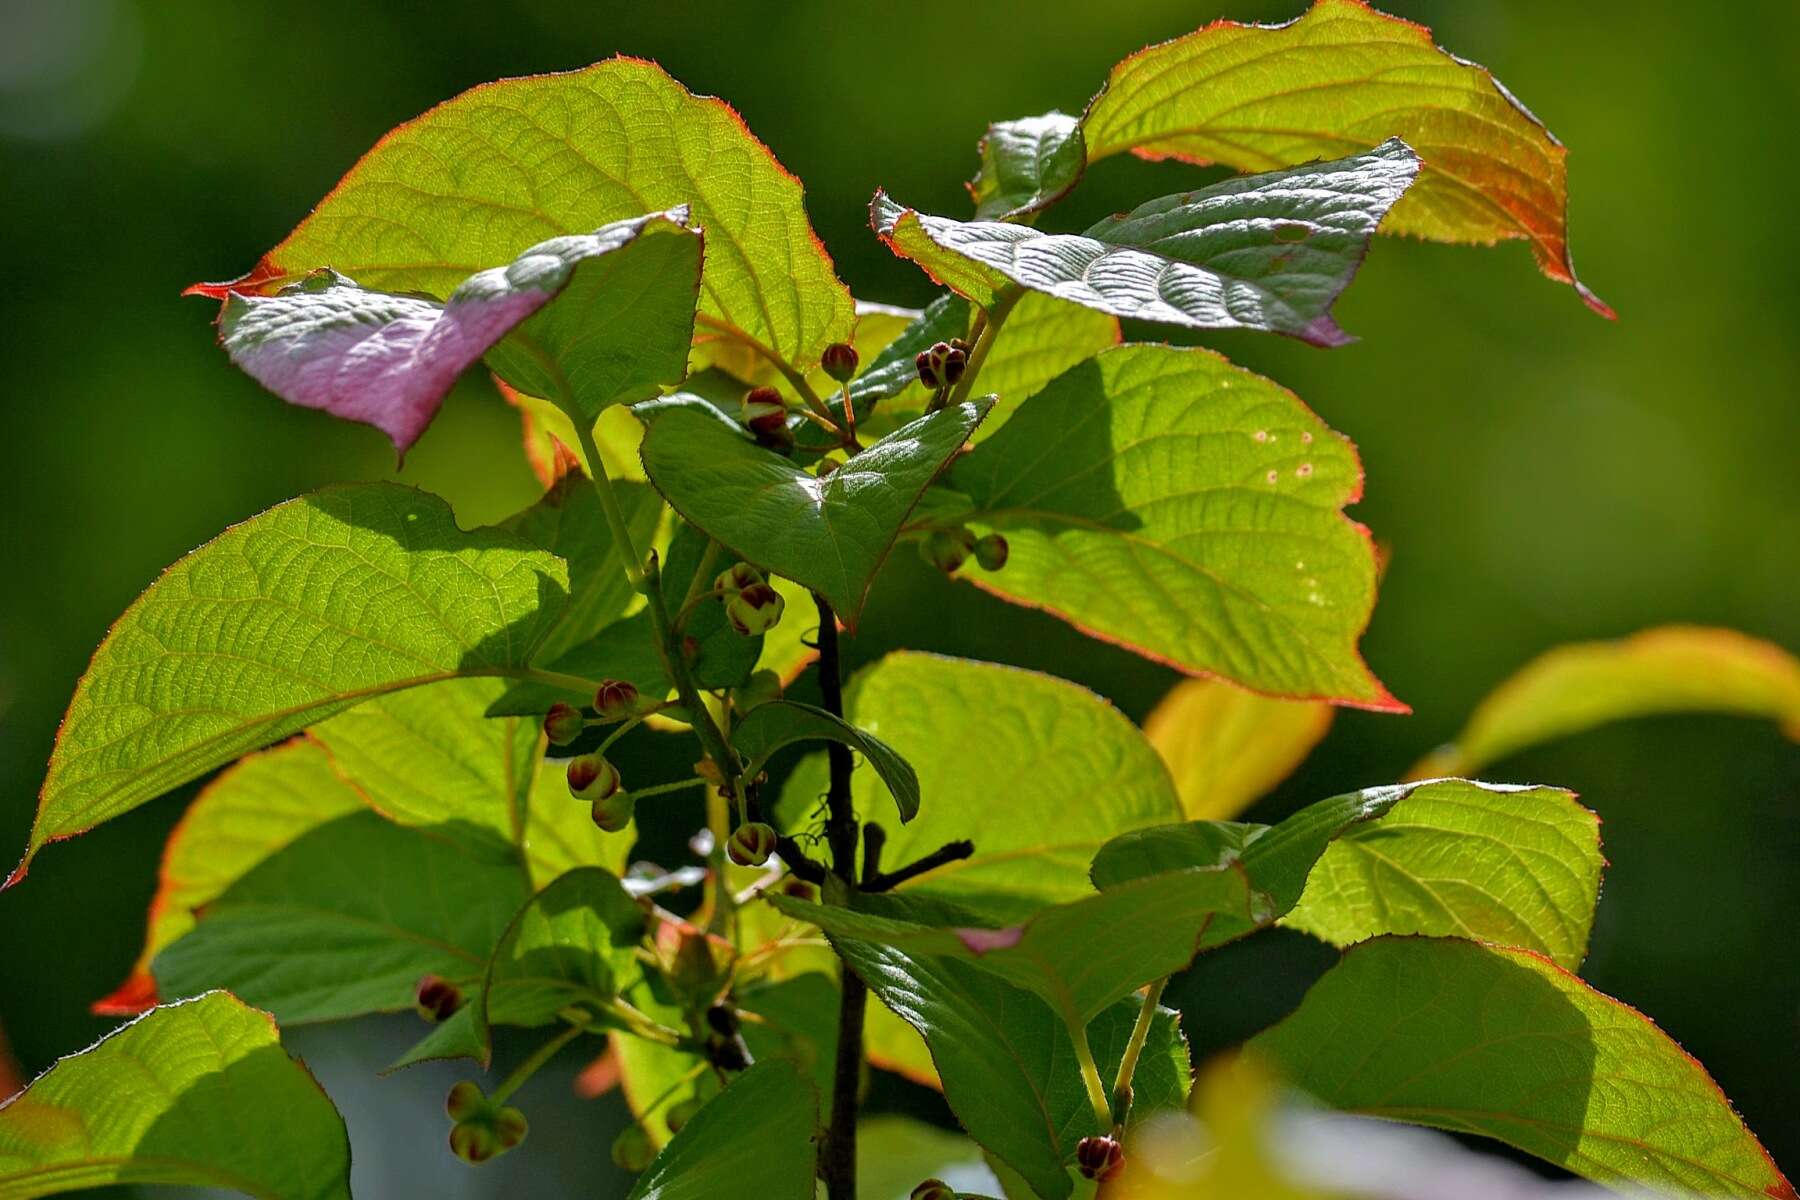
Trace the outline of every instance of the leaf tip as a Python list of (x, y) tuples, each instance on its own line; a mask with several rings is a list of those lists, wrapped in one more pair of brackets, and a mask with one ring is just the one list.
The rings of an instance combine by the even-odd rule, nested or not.
[(112, 992), (92, 1002), (89, 1007), (90, 1013), (97, 1016), (133, 1017), (156, 1007), (159, 1002), (155, 980), (147, 971), (137, 970)]

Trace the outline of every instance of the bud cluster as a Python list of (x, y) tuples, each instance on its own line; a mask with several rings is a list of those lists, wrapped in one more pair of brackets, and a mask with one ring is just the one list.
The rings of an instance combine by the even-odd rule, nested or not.
[(616, 768), (602, 755), (590, 753), (569, 760), (566, 770), (567, 785), (572, 796), (590, 804), (591, 819), (604, 832), (615, 833), (624, 830), (629, 824), (635, 812), (635, 799), (631, 793), (623, 789), (620, 775)]
[(476, 1084), (465, 1079), (452, 1086), (446, 1099), (445, 1110), (453, 1124), (449, 1137), (450, 1148), (456, 1157), (471, 1165), (480, 1165), (518, 1146), (528, 1134), (529, 1126), (524, 1114), (516, 1107), (493, 1104)]
[(715, 588), (722, 594), (727, 621), (737, 633), (743, 636), (757, 636), (767, 632), (779, 623), (785, 606), (784, 600), (756, 568), (745, 563), (738, 563), (720, 574), (715, 581)]
[(968, 344), (961, 339), (954, 339), (949, 342), (938, 342), (915, 356), (915, 366), (921, 383), (927, 388), (935, 391), (956, 384), (961, 378), (967, 366), (969, 349)]
[(998, 571), (1007, 563), (1010, 549), (1007, 540), (997, 533), (977, 538), (968, 528), (932, 530), (920, 543), (920, 552), (925, 561), (948, 573), (956, 573), (972, 555), (985, 571)]
[(421, 1018), (432, 1023), (440, 1023), (446, 1020), (462, 1007), (464, 998), (460, 989), (454, 984), (435, 974), (428, 973), (420, 978), (415, 989), (414, 1006)]

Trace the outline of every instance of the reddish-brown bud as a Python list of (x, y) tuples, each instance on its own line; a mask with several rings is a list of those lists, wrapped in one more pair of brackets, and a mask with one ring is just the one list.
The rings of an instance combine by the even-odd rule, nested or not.
[(445, 1021), (460, 1008), (463, 1002), (462, 993), (457, 986), (434, 974), (427, 974), (420, 978), (416, 986), (414, 1001), (416, 1010), (423, 1019), (435, 1023)]
[(458, 1122), (452, 1129), (449, 1136), (449, 1145), (456, 1157), (471, 1165), (480, 1165), (490, 1160), (502, 1151), (499, 1140), (493, 1129), (486, 1122)]
[(477, 1084), (467, 1079), (453, 1085), (446, 1098), (446, 1113), (453, 1122), (470, 1121), (486, 1111), (487, 1103), (485, 1095)]
[(920, 552), (925, 561), (948, 573), (954, 573), (962, 567), (975, 548), (975, 537), (966, 529), (959, 528), (952, 530), (934, 530), (927, 535), (920, 544)]
[(745, 588), (726, 600), (725, 615), (734, 630), (742, 636), (755, 636), (767, 632), (780, 622), (784, 607), (784, 599), (771, 586), (763, 583)]
[(608, 721), (619, 721), (638, 714), (639, 693), (635, 685), (627, 681), (608, 679), (602, 682), (595, 694), (595, 707), (600, 719)]
[(647, 1168), (655, 1156), (655, 1150), (646, 1132), (641, 1126), (634, 1124), (624, 1128), (611, 1146), (611, 1157), (615, 1166), (629, 1172), (640, 1172)]
[(935, 390), (948, 385), (951, 381), (946, 374), (946, 364), (953, 350), (948, 343), (939, 341), (915, 356), (915, 366), (921, 383), (928, 389)]
[(739, 562), (719, 574), (714, 580), (714, 588), (727, 596), (733, 595), (749, 587), (765, 584), (766, 580), (762, 573), (755, 567), (747, 563)]
[(859, 355), (855, 347), (847, 343), (837, 342), (827, 346), (821, 354), (821, 367), (828, 376), (839, 383), (846, 383), (854, 377), (859, 363)]
[(1102, 1182), (1116, 1178), (1123, 1168), (1125, 1160), (1123, 1148), (1117, 1140), (1109, 1136), (1091, 1136), (1082, 1139), (1078, 1144), (1076, 1152), (1077, 1166), (1086, 1178)]
[(630, 792), (619, 790), (609, 795), (595, 799), (591, 806), (591, 816), (594, 824), (604, 832), (619, 833), (629, 826), (635, 811), (635, 799)]
[(956, 1200), (957, 1192), (942, 1180), (933, 1178), (922, 1181), (911, 1191), (909, 1200)]
[(525, 1140), (529, 1130), (529, 1125), (523, 1113), (517, 1107), (507, 1106), (499, 1109), (493, 1116), (491, 1124), (501, 1149), (510, 1150)]
[(778, 835), (772, 827), (763, 822), (751, 822), (739, 826), (732, 834), (727, 845), (727, 857), (739, 866), (751, 867), (760, 866), (767, 862), (775, 850)]
[(558, 702), (549, 707), (544, 719), (544, 729), (550, 743), (559, 746), (571, 743), (580, 735), (585, 727), (585, 719), (580, 711), (568, 703)]
[(590, 803), (611, 795), (620, 789), (621, 783), (619, 773), (608, 760), (596, 754), (586, 754), (570, 760), (566, 769), (567, 785), (573, 797)]
[(804, 901), (813, 901), (816, 897), (816, 891), (812, 885), (796, 877), (790, 876), (780, 883), (779, 890), (781, 894)]
[(974, 544), (974, 555), (980, 567), (988, 571), (997, 571), (1004, 567), (1009, 557), (1009, 544), (1003, 536), (997, 533), (983, 536)]

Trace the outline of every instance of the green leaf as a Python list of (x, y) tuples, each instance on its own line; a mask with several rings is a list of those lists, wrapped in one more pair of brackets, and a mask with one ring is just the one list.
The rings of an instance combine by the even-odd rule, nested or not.
[[(903, 885), (902, 894), (921, 893), (957, 900), (1003, 920), (1020, 919), (1046, 905), (1092, 894), (1085, 872), (1096, 850), (1118, 833), (1177, 820), (1181, 813), (1165, 768), (1137, 729), (1103, 699), (1070, 682), (1010, 667), (903, 651), (889, 654), (853, 678), (846, 692), (846, 715), (857, 727), (874, 733), (906, 758), (917, 774), (924, 803), (918, 819), (888, 832), (884, 861), (890, 866), (907, 863), (958, 839), (974, 842), (974, 855)], [(800, 765), (784, 788), (778, 811), (789, 830), (803, 828), (823, 790), (823, 763), (817, 757)], [(891, 800), (876, 772), (865, 764), (853, 776), (853, 799), (860, 819), (880, 819)]]
[(1384, 938), (1357, 946), (1315, 985), (1293, 1015), (1249, 1043), (1249, 1048), (1323, 1103), (1346, 1111), (1492, 1137), (1605, 1186), (1724, 1198), (1793, 1197), (1794, 1191), (1700, 1065), (1641, 1014), (1599, 993), (1539, 955), (1449, 939)]
[(1415, 149), (1425, 165), (1418, 182), (1384, 224), (1385, 231), (1453, 242), (1489, 244), (1503, 238), (1527, 238), (1545, 275), (1574, 285), (1589, 305), (1610, 316), (1610, 310), (1576, 281), (1567, 246), (1565, 148), (1485, 69), (1436, 48), (1426, 28), (1376, 11), (1359, 0), (1318, 0), (1307, 14), (1285, 25), (1265, 26), (1216, 21), (1187, 36), (1139, 51), (1116, 65), (1081, 121), (1090, 163), (1127, 150), (1145, 158), (1223, 164), (1245, 171), (1266, 171), (1345, 153), (1397, 136)]
[[(488, 353), (506, 382), (527, 392), (552, 396), (590, 420), (609, 404), (646, 398), (685, 375), (694, 299), (700, 259), (700, 237), (687, 229), (685, 208), (611, 223), (591, 234), (560, 237), (532, 246), (506, 267), (491, 267), (467, 278), (442, 305), (426, 297), (372, 290), (326, 266), (269, 296), (227, 291), (219, 318), (220, 340), (232, 361), (286, 401), (383, 429), (402, 454), (421, 436), (460, 374)], [(665, 229), (685, 236), (645, 237)], [(569, 308), (552, 303), (567, 292)]]
[(1565, 791), (1553, 788), (1511, 788), (1447, 780), (1417, 786), (1380, 819), (1349, 831), (1324, 852), (1306, 880), (1305, 892), (1283, 923), (1341, 946), (1381, 934), (1457, 936), (1536, 952), (1574, 971), (1585, 957), (1603, 868), (1597, 817)]
[(997, 1195), (998, 1185), (984, 1163), (981, 1149), (969, 1138), (909, 1116), (881, 1114), (858, 1121), (857, 1194), (873, 1200), (905, 1200), (921, 1180), (939, 1178), (966, 1196), (972, 1187)]
[(1198, 679), (1181, 682), (1162, 699), (1144, 722), (1145, 734), (1170, 767), (1185, 812), (1190, 818), (1217, 820), (1235, 817), (1289, 775), (1306, 757), (1329, 729), (1334, 711), (1328, 704), (1270, 699), (1217, 680)]
[(652, 62), (617, 57), (581, 70), (482, 84), (386, 134), (348, 173), (303, 223), (241, 280), (210, 289), (271, 290), (320, 266), (331, 266), (372, 288), (444, 296), (470, 275), (549, 237), (590, 230), (610, 221), (685, 204), (708, 237), (698, 321), (707, 334), (776, 353), (798, 367), (809, 366), (826, 344), (850, 337), (853, 303), (806, 218), (801, 186), (721, 99), (694, 96)]
[(746, 560), (825, 595), (847, 626), (854, 628), (872, 579), (921, 493), (967, 439), (991, 406), (991, 398), (953, 405), (903, 427), (851, 457), (825, 479), (818, 479), (779, 455), (758, 446), (742, 427), (699, 398), (679, 396), (635, 408), (648, 427), (641, 450), (645, 469), (661, 493), (683, 517)]
[(1153, 200), (1124, 215), (1108, 217), (1080, 235), (1042, 233), (1028, 226), (989, 221), (962, 222), (913, 212), (878, 192), (871, 210), (872, 225), (896, 253), (919, 263), (933, 278), (990, 310), (1012, 284), (1115, 315), (1200, 329), (1243, 328), (1282, 333), (1321, 346), (1338, 346), (1351, 340), (1330, 316), (1330, 307), (1352, 278), (1378, 225), (1418, 172), (1418, 158), (1396, 138), (1362, 155), (1222, 182), (1203, 189)]
[(645, 917), (615, 876), (599, 867), (573, 869), (548, 885), (521, 908), (497, 944), (482, 989), (483, 1014), (489, 1024), (541, 1025), (551, 1022), (564, 1008), (585, 1007), (596, 1013), (637, 975), (634, 952), (645, 931)]
[[(836, 946), (880, 1000), (925, 1036), (943, 1084), (945, 1096), (961, 1124), (977, 1142), (1026, 1179), (1036, 1194), (1049, 1200), (1063, 1200), (1073, 1192), (1071, 1168), (1078, 1141), (1098, 1132), (1068, 1031), (1046, 1003), (992, 975), (953, 959), (910, 955), (893, 947), (845, 939)], [(1184, 1103), (1189, 1079), (1188, 1057), (1175, 1012), (1158, 1010), (1134, 1079), (1133, 1123)], [(1131, 998), (1110, 1006), (1086, 1029), (1089, 1043), (1104, 1080), (1113, 1078), (1142, 1002)]]
[(777, 1058), (757, 1064), (736, 1078), (719, 1097), (703, 1107), (659, 1154), (629, 1195), (632, 1200), (814, 1200), (818, 1099), (812, 1087), (793, 1064)]
[(193, 801), (164, 848), (156, 892), (149, 905), (145, 943), (127, 981), (92, 1007), (100, 1015), (132, 1015), (146, 1010), (157, 1002), (157, 987), (149, 967), (155, 955), (194, 928), (197, 913), (257, 865), (303, 835), (335, 819), (362, 810), (365, 800), (337, 774), (323, 748), (308, 739), (296, 739), (269, 750), (247, 756), (208, 784)]
[(730, 734), (733, 745), (747, 761), (746, 776), (754, 778), (773, 754), (781, 748), (801, 741), (826, 740), (840, 743), (861, 754), (875, 770), (897, 805), (902, 822), (910, 821), (919, 814), (920, 798), (918, 778), (908, 763), (885, 742), (820, 708), (779, 699), (758, 706), (745, 715)]
[(1254, 924), (1248, 878), (1235, 862), (1223, 866), (1170, 871), (1118, 884), (1087, 898), (1043, 909), (1020, 925), (996, 929), (975, 925), (975, 916), (928, 901), (899, 895), (862, 898), (863, 911), (776, 895), (769, 899), (784, 914), (818, 925), (835, 943), (847, 939), (893, 947), (913, 957), (939, 957), (969, 963), (1043, 999), (1071, 1029), (1083, 1027), (1106, 1008), (1146, 984), (1178, 972), (1192, 961), (1199, 941), (1218, 916)]
[(740, 1007), (758, 1019), (744, 1023), (741, 1033), (755, 1062), (778, 1058), (793, 1062), (809, 1079), (818, 1096), (823, 1110), (829, 1111), (833, 1089), (840, 991), (836, 978), (821, 971), (809, 971), (785, 979), (751, 984), (739, 992)]
[(1577, 733), (1617, 720), (1675, 712), (1720, 712), (1776, 720), (1790, 738), (1800, 739), (1800, 662), (1778, 646), (1728, 629), (1669, 625), (1618, 640), (1572, 644), (1552, 650), (1525, 666), (1483, 700), (1453, 743), (1434, 752), (1413, 769), (1414, 776), (1476, 773), (1491, 763), (1543, 742)]
[(980, 171), (968, 186), (977, 206), (976, 219), (1001, 220), (1027, 215), (1049, 207), (1075, 186), (1085, 168), (1087, 155), (1079, 120), (1054, 110), (1044, 115), (991, 124), (979, 147)]
[(346, 815), (306, 833), (250, 870), (207, 907), (195, 928), (156, 955), (152, 967), (161, 994), (181, 996), (223, 986), (290, 1024), (409, 1009), (418, 979), (430, 972), (464, 984), (480, 978), (489, 954), (526, 893), (523, 874), (500, 845), (488, 860), (471, 856), (463, 839), (453, 840), (392, 824), (371, 811)]
[(18, 1200), (116, 1184), (165, 1184), (227, 1189), (270, 1200), (349, 1200), (349, 1145), (342, 1119), (306, 1069), (283, 1052), (273, 1021), (223, 992), (156, 1009), (81, 1052), (61, 1059), (25, 1089), (0, 1104), (0, 1198)]
[(394, 484), (358, 484), (330, 488), (283, 504), (235, 527), (172, 566), (116, 623), (78, 686), (52, 755), (25, 859), (10, 879), (17, 881), (43, 844), (84, 831), (243, 754), (384, 693), (460, 676), (521, 674), (564, 603), (568, 578), (562, 561), (498, 530), (461, 531), (443, 500)]
[(1022, 406), (997, 433), (955, 464), (947, 482), (975, 503), (974, 527), (1004, 533), (1012, 552), (1003, 570), (974, 580), (1004, 598), (1054, 613), (1085, 631), (1194, 673), (1216, 674), (1265, 694), (1322, 699), (1385, 711), (1405, 711), (1363, 664), (1356, 643), (1373, 610), (1377, 568), (1367, 532), (1340, 511), (1361, 496), (1361, 466), (1353, 448), (1288, 391), (1205, 350), (1131, 345), (1110, 350), (1064, 374)]
[[(568, 562), (571, 596), (564, 612), (537, 652), (536, 662), (548, 665), (622, 617), (636, 598), (624, 571), (624, 555), (615, 543), (591, 481), (577, 472), (559, 479), (540, 500), (500, 526)], [(616, 480), (612, 483), (635, 547), (650, 546), (663, 508), (659, 495), (645, 483)]]

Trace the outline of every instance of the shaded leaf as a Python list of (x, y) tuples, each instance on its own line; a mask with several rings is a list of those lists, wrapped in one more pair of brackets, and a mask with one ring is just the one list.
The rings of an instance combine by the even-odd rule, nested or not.
[(965, 441), (992, 404), (991, 399), (953, 405), (905, 426), (853, 456), (823, 480), (805, 472), (789, 460), (757, 445), (744, 428), (698, 397), (677, 397), (636, 407), (648, 427), (641, 451), (648, 476), (679, 514), (744, 559), (797, 582), (827, 597), (847, 626), (854, 627), (873, 577), (921, 493)]
[[(682, 311), (692, 312), (693, 290), (682, 285), (683, 277), (697, 279), (700, 235), (686, 231), (687, 212), (678, 209), (616, 222), (591, 233), (556, 238), (525, 249), (510, 265), (483, 270), (460, 283), (444, 304), (416, 295), (374, 291), (326, 266), (269, 295), (227, 291), (219, 318), (220, 341), (234, 363), (288, 402), (378, 427), (403, 454), (426, 429), (458, 375), (492, 350), (499, 372), (516, 388), (557, 397), (591, 418), (611, 402), (643, 399), (684, 376), (689, 335), (679, 322)], [(568, 288), (572, 309), (542, 312)], [(641, 238), (646, 232), (664, 229), (688, 236)], [(630, 307), (631, 325), (618, 329), (622, 306)], [(598, 348), (592, 340), (598, 332), (609, 336)], [(510, 333), (514, 344), (496, 350)]]
[(1329, 729), (1334, 709), (1325, 703), (1274, 700), (1216, 680), (1188, 680), (1177, 685), (1161, 700), (1144, 723), (1144, 732), (1168, 765), (1186, 814), (1193, 819), (1221, 820), (1235, 817), (1289, 775), (1307, 756)]
[(963, 1195), (977, 1193), (998, 1197), (1001, 1187), (984, 1162), (980, 1147), (965, 1135), (954, 1133), (912, 1117), (893, 1114), (879, 1114), (859, 1121), (857, 1132), (858, 1157), (857, 1178), (858, 1195), (874, 1200), (907, 1200), (920, 1180), (937, 1177)]
[(952, 469), (947, 482), (973, 501), (975, 528), (1005, 534), (1012, 552), (1002, 571), (968, 576), (972, 582), (1007, 599), (1051, 612), (1092, 634), (1194, 673), (1216, 674), (1263, 693), (1405, 711), (1363, 664), (1356, 644), (1373, 611), (1377, 574), (1368, 532), (1341, 512), (1360, 497), (1362, 471), (1353, 447), (1286, 390), (1205, 350), (1128, 344), (1105, 352), (1058, 377)]
[(658, 1155), (629, 1195), (632, 1200), (813, 1200), (819, 1098), (794, 1064), (777, 1059), (759, 1063), (737, 1077), (718, 1098), (704, 1106)]
[(1001, 220), (1033, 213), (1050, 206), (1073, 188), (1085, 168), (1087, 156), (1079, 120), (1055, 110), (1044, 115), (991, 124), (979, 147), (980, 169), (968, 186), (976, 205), (976, 219)]
[(1554, 649), (1531, 662), (1487, 696), (1451, 744), (1435, 751), (1413, 769), (1415, 775), (1474, 774), (1489, 764), (1541, 742), (1581, 732), (1612, 721), (1673, 712), (1721, 712), (1776, 720), (1788, 737), (1800, 739), (1800, 662), (1776, 645), (1727, 629), (1668, 625), (1618, 640), (1573, 644)]
[(634, 952), (646, 928), (644, 914), (612, 873), (596, 867), (574, 869), (551, 882), (521, 908), (497, 944), (484, 982), (482, 1004), (488, 1024), (542, 1025), (551, 1022), (564, 1008), (602, 1006), (637, 975)]
[(754, 778), (777, 750), (802, 741), (828, 740), (842, 743), (863, 756), (874, 769), (897, 805), (902, 822), (909, 821), (918, 815), (920, 800), (918, 778), (908, 763), (887, 744), (822, 709), (781, 699), (759, 705), (743, 717), (732, 731), (731, 742), (746, 760), (745, 775)]
[(1360, 0), (1318, 0), (1305, 15), (1282, 26), (1257, 26), (1219, 20), (1187, 36), (1139, 51), (1117, 64), (1082, 119), (1090, 163), (1126, 150), (1151, 159), (1171, 157), (1256, 172), (1286, 167), (1402, 137), (1425, 163), (1419, 181), (1384, 225), (1384, 230), (1445, 241), (1490, 244), (1502, 238), (1527, 238), (1545, 275), (1574, 285), (1590, 306), (1610, 316), (1610, 310), (1576, 281), (1567, 246), (1565, 148), (1485, 69), (1436, 48), (1426, 28), (1376, 11)]
[(1383, 938), (1355, 947), (1309, 991), (1297, 1012), (1248, 1043), (1251, 1049), (1319, 1101), (1346, 1111), (1492, 1137), (1596, 1182), (1615, 1187), (1714, 1197), (1794, 1197), (1794, 1191), (1700, 1065), (1642, 1015), (1593, 989), (1539, 955), (1451, 939)]
[(1281, 333), (1327, 347), (1350, 341), (1330, 315), (1331, 304), (1348, 285), (1379, 222), (1415, 177), (1419, 159), (1396, 138), (1365, 154), (1299, 168), (1224, 181), (1203, 189), (1152, 200), (1124, 215), (1108, 217), (1080, 235), (1043, 233), (1028, 226), (989, 221), (961, 222), (914, 212), (877, 193), (871, 212), (872, 225), (896, 253), (916, 261), (937, 280), (985, 308), (993, 308), (1012, 284), (1115, 315), (1200, 329), (1245, 328)]
[(595, 228), (609, 221), (685, 204), (708, 239), (699, 321), (707, 332), (768, 348), (800, 367), (812, 364), (825, 344), (850, 336), (853, 304), (807, 220), (800, 186), (723, 100), (694, 96), (652, 62), (615, 58), (580, 70), (501, 81), (476, 87), (387, 133), (299, 226), (240, 280), (207, 290), (268, 291), (327, 264), (375, 289), (445, 296), (468, 276), (546, 238)]
[[(1138, 730), (1103, 699), (1074, 684), (1047, 675), (992, 664), (899, 650), (857, 674), (845, 692), (847, 717), (903, 754), (917, 774), (924, 803), (918, 820), (888, 831), (884, 861), (889, 867), (907, 863), (958, 839), (973, 841), (974, 854), (903, 885), (902, 893), (929, 894), (960, 901), (1003, 920), (1019, 919), (1046, 905), (1092, 894), (1085, 872), (1096, 850), (1118, 833), (1179, 819), (1180, 810), (1166, 772)], [(823, 755), (800, 764), (784, 789), (778, 811), (789, 830), (804, 829), (824, 789)], [(881, 820), (891, 801), (876, 772), (865, 763), (853, 776), (853, 798), (860, 820)]]
[(227, 994), (216, 992), (158, 1009), (108, 1035), (83, 1052), (61, 1059), (23, 1091), (0, 1103), (0, 1196), (16, 1200), (114, 1184), (182, 1184), (231, 1190), (270, 1200), (349, 1200), (349, 1146), (342, 1118), (305, 1068), (282, 1050), (273, 1020)]
[(564, 603), (568, 578), (562, 561), (498, 530), (461, 531), (442, 499), (391, 483), (336, 486), (284, 503), (230, 530), (171, 567), (115, 624), (80, 683), (59, 731), (25, 860), (11, 877), (16, 882), (42, 844), (84, 831), (233, 759), (378, 695), (459, 676), (521, 674)]

